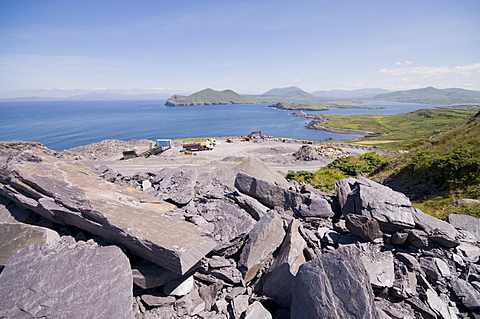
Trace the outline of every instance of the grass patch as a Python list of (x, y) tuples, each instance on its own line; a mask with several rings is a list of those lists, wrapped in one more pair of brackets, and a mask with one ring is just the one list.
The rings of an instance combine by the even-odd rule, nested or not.
[(353, 116), (337, 115), (330, 115), (322, 125), (327, 127), (344, 128), (368, 131), (382, 134), (380, 136), (368, 138), (368, 141), (390, 140), (393, 142), (381, 144), (383, 148), (396, 150), (405, 149), (411, 144), (420, 140), (429, 138), (435, 135), (450, 129), (466, 120), (472, 116), (474, 112), (468, 111), (444, 109), (424, 109), (403, 114), (382, 116), (376, 115), (357, 115)]
[(413, 202), (412, 206), (419, 209), (424, 212), (435, 217), (443, 220), (447, 220), (448, 215), (453, 214), (460, 214), (469, 215), (480, 219), (480, 204), (477, 203), (473, 204), (466, 204), (452, 205), (453, 199), (451, 198), (439, 198), (425, 201), (417, 202)]

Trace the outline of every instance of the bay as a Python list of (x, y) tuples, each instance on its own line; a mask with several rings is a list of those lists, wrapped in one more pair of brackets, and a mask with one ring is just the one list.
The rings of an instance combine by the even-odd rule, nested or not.
[[(192, 138), (248, 135), (251, 132), (261, 130), (264, 135), (321, 141), (329, 139), (340, 140), (353, 139), (359, 135), (339, 134), (307, 129), (305, 126), (310, 119), (290, 116), (291, 111), (268, 108), (269, 103), (257, 104), (215, 105), (183, 107), (164, 107), (165, 100), (147, 100), (145, 101), (32, 101), (0, 102), (0, 140), (22, 140), (39, 142), (54, 150), (60, 150), (110, 139), (129, 140), (136, 139), (181, 138), (194, 137)], [(333, 109), (321, 114), (377, 114), (382, 115), (403, 113), (422, 108), (432, 108), (438, 105), (412, 104), (385, 102), (367, 102), (363, 105), (382, 106), (386, 109)]]

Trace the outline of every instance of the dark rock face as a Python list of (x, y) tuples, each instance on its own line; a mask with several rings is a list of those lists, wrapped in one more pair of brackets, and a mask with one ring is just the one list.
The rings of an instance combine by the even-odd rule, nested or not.
[[(373, 301), (374, 297), (367, 274), (360, 260), (359, 251), (345, 247), (319, 257), (302, 265), (299, 270), (293, 282), (292, 289), (293, 298), (291, 315), (292, 319), (303, 318), (379, 318)], [(352, 292), (356, 293), (352, 299)]]
[(20, 250), (12, 256), (0, 276), (0, 317), (9, 318), (60, 318), (134, 318), (132, 307), (132, 277), (129, 262), (123, 252), (117, 246), (100, 247), (88, 244), (71, 249), (72, 242), (66, 247), (41, 247), (34, 245)]

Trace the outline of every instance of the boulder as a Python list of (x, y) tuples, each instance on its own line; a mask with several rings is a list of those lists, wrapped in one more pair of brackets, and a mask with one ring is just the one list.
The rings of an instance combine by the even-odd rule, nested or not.
[(116, 246), (99, 247), (95, 244), (85, 244), (77, 247), (73, 242), (58, 247), (33, 245), (18, 251), (12, 256), (0, 276), (0, 317), (5, 318), (124, 318), (133, 319), (132, 302), (133, 298), (132, 289), (132, 278), (129, 261), (123, 252)]
[(213, 231), (210, 233), (217, 243), (213, 250), (216, 254), (221, 254), (225, 256), (230, 256), (236, 254), (243, 244), (248, 234), (252, 229), (256, 222), (248, 213), (241, 209), (230, 200), (228, 199), (222, 199), (220, 200), (211, 200), (204, 204), (197, 203), (197, 207), (198, 213), (206, 219), (208, 218), (209, 224), (213, 226)]
[(417, 227), (425, 231), (429, 235), (435, 234), (435, 231), (439, 231), (447, 236), (453, 240), (459, 235), (458, 231), (450, 224), (446, 222), (432, 216), (424, 213), (418, 209), (415, 209), (413, 213), (414, 220)]
[(236, 177), (234, 186), (241, 192), (255, 198), (260, 202), (266, 206), (270, 208), (274, 208), (276, 206), (284, 207), (287, 199), (286, 190), (282, 187), (254, 177), (247, 174), (243, 172), (239, 172)]
[[(42, 155), (41, 157), (31, 154), (30, 160), (24, 161), (23, 152), (16, 156), (11, 157), (4, 167), (4, 173), (0, 175), (0, 194), (56, 223), (76, 226), (100, 237), (112, 243), (121, 244), (137, 255), (177, 273), (184, 273), (194, 266), (204, 256), (215, 247), (215, 242), (207, 236), (204, 230), (194, 225), (163, 214), (174, 206), (132, 188), (116, 185), (103, 180), (82, 163), (73, 163)], [(32, 155), (36, 160), (31, 160)]]
[(292, 299), (291, 290), (291, 283), (299, 268), (302, 264), (306, 262), (303, 252), (307, 245), (299, 231), (301, 224), (298, 220), (293, 220), (288, 227), (287, 233), (283, 242), (277, 253), (275, 253), (273, 262), (264, 278), (266, 277), (262, 289), (263, 293), (267, 296), (273, 298), (276, 304), (277, 304), (283, 308), (290, 308)]
[(459, 278), (457, 278), (451, 281), (452, 287), (455, 293), (465, 307), (469, 308), (471, 310), (476, 310), (480, 309), (480, 293), (470, 284), (466, 281)]
[[(353, 201), (354, 213), (375, 219), (380, 223), (389, 226), (404, 228), (413, 228), (415, 224), (413, 217), (414, 210), (411, 205), (410, 201), (404, 194), (394, 191), (390, 188), (361, 177), (357, 179), (354, 189), (347, 199)], [(351, 207), (352, 204), (347, 202), (343, 207)]]
[(267, 311), (259, 301), (256, 301), (249, 306), (248, 305), (244, 319), (272, 319), (272, 315)]
[(267, 165), (263, 161), (256, 157), (248, 157), (235, 166), (234, 166), (232, 171), (236, 173), (243, 172), (257, 179), (265, 181), (272, 184), (280, 186), (283, 188), (288, 188), (288, 182), (283, 175), (276, 171), (272, 169)]
[(11, 224), (0, 224), (0, 266), (4, 266), (12, 254), (16, 252), (16, 251), (34, 244), (42, 245), (53, 242), (58, 240), (60, 236), (53, 230), (42, 227), (34, 226), (26, 224), (15, 223)]
[(391, 251), (380, 251), (377, 246), (370, 245), (362, 246), (361, 260), (370, 279), (370, 282), (374, 287), (379, 288), (392, 287), (394, 283), (395, 277), (394, 264), (394, 260), (393, 255)]
[(174, 171), (170, 171), (162, 175), (155, 177), (161, 180), (158, 184), (156, 197), (158, 197), (164, 200), (170, 200), (180, 205), (184, 205), (191, 201), (194, 197), (194, 189), (197, 177), (197, 170), (176, 170)]
[(353, 200), (350, 200), (349, 197), (355, 187), (357, 180), (351, 177), (349, 178), (342, 179), (335, 184), (335, 191), (342, 214), (345, 215), (356, 212), (353, 210), (355, 209)]
[(448, 222), (454, 227), (458, 229), (466, 230), (472, 234), (476, 237), (477, 241), (480, 241), (480, 219), (477, 218), (472, 216), (459, 214), (450, 214), (448, 217)]
[[(292, 293), (293, 297), (291, 311), (291, 319), (304, 318), (379, 318), (374, 303), (374, 297), (369, 278), (361, 261), (360, 251), (352, 247), (343, 247), (301, 265), (292, 285)], [(354, 291), (354, 298), (351, 297)]]
[(374, 240), (383, 236), (383, 234), (380, 230), (380, 227), (378, 223), (375, 219), (364, 216), (353, 214), (347, 214), (345, 217), (347, 229), (353, 234), (359, 237), (364, 240), (373, 242)]
[(133, 281), (135, 284), (143, 289), (148, 289), (157, 287), (162, 286), (168, 282), (176, 279), (182, 276), (165, 268), (161, 267), (156, 264), (147, 261), (138, 262), (133, 268), (132, 266), (132, 271)]
[(255, 225), (249, 234), (247, 242), (242, 250), (238, 264), (243, 274), (245, 282), (248, 282), (253, 279), (262, 266), (271, 258), (272, 254), (280, 245), (284, 239), (285, 233), (282, 220), (278, 214), (273, 211), (268, 211)]
[(252, 197), (241, 194), (234, 194), (236, 195), (232, 196), (238, 205), (250, 214), (254, 219), (258, 221), (261, 217), (267, 213), (268, 209), (268, 208)]
[(324, 198), (315, 194), (303, 195), (305, 194), (296, 194), (292, 192), (288, 193), (290, 200), (294, 198), (293, 202), (291, 206), (296, 216), (301, 217), (315, 217), (326, 218), (333, 217), (334, 213), (332, 209), (331, 204)]

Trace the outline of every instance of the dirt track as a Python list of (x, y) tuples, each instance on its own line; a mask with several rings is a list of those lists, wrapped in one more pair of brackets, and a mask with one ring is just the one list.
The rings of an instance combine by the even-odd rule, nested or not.
[[(120, 160), (122, 155), (120, 153), (107, 159), (89, 160), (84, 162), (88, 165), (94, 167), (103, 163), (125, 175), (131, 175), (138, 172), (159, 171), (163, 169), (194, 168), (198, 168), (204, 171), (215, 171), (219, 166), (224, 167), (229, 164), (234, 163), (251, 156), (259, 158), (272, 168), (285, 174), (289, 170), (300, 170), (315, 171), (331, 162), (333, 160), (325, 157), (318, 160), (309, 161), (295, 160), (292, 154), (296, 152), (302, 147), (302, 143), (298, 141), (289, 141), (285, 142), (275, 139), (268, 140), (256, 139), (249, 142), (242, 141), (238, 138), (234, 139), (234, 143), (227, 143), (225, 138), (216, 138), (217, 143), (213, 150), (194, 152), (194, 155), (185, 155), (180, 153), (182, 147), (180, 142), (173, 142), (174, 146), (170, 149), (159, 155), (151, 156), (147, 158), (141, 157), (125, 160)], [(360, 146), (344, 144), (335, 144), (354, 156), (358, 156), (376, 149)], [(135, 147), (137, 153), (148, 149), (149, 145), (148, 141), (144, 140)], [(310, 146), (317, 147), (323, 144), (319, 143)]]

